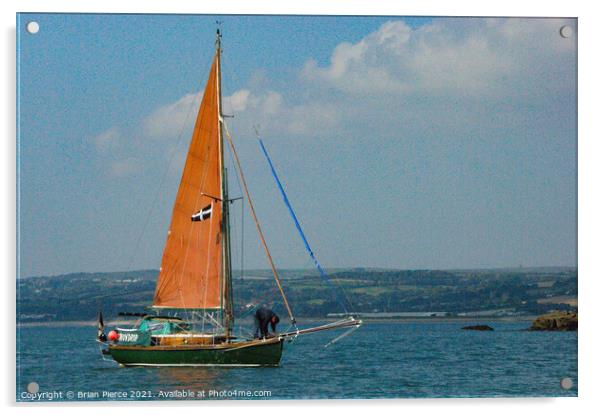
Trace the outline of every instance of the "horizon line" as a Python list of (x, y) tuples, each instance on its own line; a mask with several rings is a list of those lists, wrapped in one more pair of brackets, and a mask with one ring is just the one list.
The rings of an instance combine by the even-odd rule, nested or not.
[[(367, 266), (329, 267), (325, 267), (326, 270), (338, 271), (339, 270), (373, 270), (396, 271), (444, 271), (449, 272), (472, 271), (520, 270), (549, 269), (555, 268), (577, 270), (579, 265), (536, 265), (528, 266), (520, 265), (518, 266), (471, 267), (437, 268), (397, 268), (389, 267)], [(108, 271), (77, 271), (57, 274), (21, 276), (17, 275), (17, 279), (44, 278), (50, 278), (81, 274), (116, 274), (121, 273), (126, 274), (140, 272), (159, 272), (159, 268), (142, 268), (138, 269), (125, 271), (124, 270)], [(313, 268), (291, 268), (281, 267), (279, 271), (295, 271), (314, 272), (319, 272)], [(270, 268), (248, 268), (244, 272), (271, 272)], [(235, 269), (233, 273), (240, 273), (240, 269)]]

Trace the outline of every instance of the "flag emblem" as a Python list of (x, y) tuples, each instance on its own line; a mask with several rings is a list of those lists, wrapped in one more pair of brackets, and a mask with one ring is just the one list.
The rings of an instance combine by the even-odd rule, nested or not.
[(212, 206), (211, 204), (206, 206), (196, 213), (191, 217), (191, 221), (203, 221), (209, 219), (211, 216), (212, 210)]

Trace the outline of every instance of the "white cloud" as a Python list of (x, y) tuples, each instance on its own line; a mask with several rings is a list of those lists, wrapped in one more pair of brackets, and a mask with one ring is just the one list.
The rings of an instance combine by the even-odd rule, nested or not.
[(254, 93), (247, 90), (241, 90), (236, 92), (230, 97), (224, 99), (226, 106), (230, 98), (239, 98), (244, 91), (245, 106), (231, 104), (231, 108), (236, 114), (235, 121), (239, 130), (252, 131), (252, 126), (258, 124), (262, 126), (262, 130), (275, 134), (304, 135), (312, 135), (312, 129), (319, 125), (323, 128), (335, 126), (340, 118), (334, 105), (330, 103), (316, 102), (302, 102), (294, 104), (287, 102), (282, 94), (272, 90)]
[(250, 91), (247, 89), (243, 89), (237, 91), (229, 97), (227, 98), (229, 101), (232, 110), (237, 112), (246, 110), (249, 103)]
[(280, 93), (272, 91), (268, 91), (260, 100), (259, 106), (264, 114), (272, 115), (281, 112), (284, 108), (284, 104), (282, 95)]
[[(344, 42), (333, 48), (328, 65), (321, 65), (311, 58), (298, 71), (298, 77), (286, 80), (287, 89), (275, 90), (263, 72), (244, 87), (223, 98), (224, 113), (236, 115), (230, 124), (236, 124), (236, 131), (251, 134), (253, 125), (260, 124), (264, 133), (275, 135), (315, 137), (336, 131), (339, 136), (358, 137), (377, 134), (400, 137), (411, 129), (415, 133), (425, 128), (447, 133), (456, 128), (456, 134), (468, 124), (474, 129), (490, 129), (498, 111), (505, 111), (505, 123), (522, 118), (520, 105), (549, 104), (559, 94), (574, 90), (574, 61), (576, 38), (566, 39), (559, 36), (559, 28), (574, 21), (558, 19), (518, 19), (442, 18), (413, 29), (400, 19), (387, 22), (355, 43)], [(165, 154), (170, 154), (173, 139), (191, 130), (201, 98), (202, 92), (188, 94), (157, 109), (142, 119), (138, 148), (143, 148), (149, 138), (166, 140)], [(99, 152), (106, 151), (120, 140), (120, 130), (113, 128), (94, 139)], [(133, 171), (134, 162), (122, 160), (113, 168), (118, 175)]]
[(104, 154), (108, 153), (116, 148), (120, 144), (121, 134), (119, 128), (113, 127), (103, 132), (97, 136), (92, 139), (96, 149), (99, 153)]
[(174, 102), (165, 106), (159, 108), (142, 120), (142, 127), (144, 135), (151, 138), (166, 139), (172, 138), (178, 135), (186, 127), (193, 124), (195, 119), (197, 110), (199, 106), (202, 97), (200, 93), (195, 94), (191, 93), (186, 95)]
[(535, 90), (543, 85), (538, 73), (553, 70), (544, 66), (560, 63), (556, 59), (565, 59), (574, 53), (574, 39), (560, 38), (558, 31), (563, 22), (557, 19), (465, 19), (439, 19), (413, 30), (401, 20), (388, 22), (355, 44), (343, 43), (337, 46), (331, 56), (329, 65), (320, 68), (313, 59), (306, 62), (301, 75), (308, 82), (332, 87), (349, 94), (389, 94), (400, 95), (415, 93), (432, 95), (452, 93), (466, 95), (488, 96), (505, 95), (520, 87)]
[(355, 43), (343, 42), (334, 48), (328, 64), (322, 66), (310, 58), (299, 71), (299, 77), (288, 82), (286, 91), (265, 90), (264, 82), (254, 88), (239, 90), (231, 96), (233, 112), (237, 113), (235, 121), (244, 130), (249, 130), (251, 125), (258, 123), (277, 134), (316, 136), (316, 130), (343, 129), (353, 132), (367, 128), (392, 131), (401, 125), (406, 128), (410, 120), (415, 126), (427, 126), (436, 121), (442, 129), (473, 123), (485, 122), (496, 114), (485, 110), (495, 105), (520, 117), (519, 105), (551, 104), (557, 94), (565, 94), (573, 92), (575, 40), (559, 37), (559, 27), (572, 21), (559, 19), (450, 19), (436, 19), (430, 23), (413, 29), (401, 20), (393, 20), (385, 23), (377, 30)]
[[(225, 114), (235, 114), (235, 118), (227, 120), (243, 151), (252, 147), (252, 126), (260, 123), (262, 135), (282, 140), (280, 149), (274, 144), (275, 159), (287, 163), (278, 150), (296, 151), (303, 163), (291, 160), (288, 178), (298, 186), (318, 186), (317, 192), (326, 198), (307, 198), (307, 209), (316, 204), (320, 212), (335, 211), (353, 224), (328, 233), (359, 241), (350, 230), (376, 226), (377, 237), (394, 240), (403, 234), (408, 246), (431, 247), (433, 240), (443, 240), (438, 248), (441, 252), (454, 244), (453, 236), (465, 232), (474, 243), (493, 247), (495, 230), (511, 229), (518, 239), (507, 238), (509, 244), (497, 243), (497, 252), (527, 240), (519, 235), (549, 236), (537, 229), (550, 226), (536, 218), (550, 215), (556, 227), (572, 200), (573, 189), (576, 35), (570, 39), (559, 37), (559, 27), (576, 22), (559, 19), (440, 19), (413, 29), (400, 20), (392, 20), (354, 43), (344, 42), (332, 49), (329, 61), (308, 60), (295, 71), (268, 68), (223, 100)], [(102, 162), (112, 177), (121, 178), (143, 170), (152, 180), (171, 165), (172, 193), (177, 185), (201, 94), (187, 94), (137, 120), (128, 128), (108, 130), (94, 140), (100, 153), (118, 142), (120, 157)], [(365, 200), (380, 204), (381, 221), (364, 221)], [(317, 164), (328, 165), (333, 179), (325, 180)], [(266, 175), (263, 165), (248, 167)], [(279, 78), (271, 81), (268, 76), (277, 72)], [(471, 252), (467, 244), (459, 249)], [(182, 130), (182, 140), (174, 140)]]
[(127, 156), (127, 152), (131, 152), (133, 146), (131, 140), (123, 140), (123, 134), (120, 128), (116, 127), (112, 127), (95, 137), (92, 140), (102, 163), (103, 168), (110, 177), (119, 178), (130, 176), (140, 171), (143, 166), (139, 158)]
[(341, 118), (339, 111), (332, 105), (324, 103), (310, 103), (292, 107), (286, 119), (286, 128), (287, 132), (297, 135), (313, 135), (316, 128), (321, 129), (334, 127), (340, 122)]

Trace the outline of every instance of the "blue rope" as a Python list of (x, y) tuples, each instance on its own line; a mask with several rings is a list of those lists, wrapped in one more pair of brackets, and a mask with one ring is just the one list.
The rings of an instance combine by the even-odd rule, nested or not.
[(284, 201), (293, 220), (300, 236), (311, 259), (318, 270), (322, 278), (327, 284), (331, 290), (335, 299), (342, 307), (346, 314), (348, 312), (344, 304), (340, 299), (335, 288), (332, 284), (327, 275), (316, 258), (310, 246), (293, 209), (286, 194), (282, 184), (279, 179), (272, 162), (264, 145), (262, 140), (258, 137), (259, 144), (267, 160), (274, 178), (280, 191)]

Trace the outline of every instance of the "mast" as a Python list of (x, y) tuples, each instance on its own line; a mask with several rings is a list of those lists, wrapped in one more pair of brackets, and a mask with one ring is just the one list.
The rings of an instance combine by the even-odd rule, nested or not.
[(216, 79), (217, 85), (218, 123), (219, 145), (222, 185), (221, 191), (222, 215), (222, 235), (223, 239), (222, 248), (222, 267), (223, 283), (221, 288), (222, 306), (222, 323), (225, 330), (226, 338), (229, 338), (231, 333), (233, 324), (232, 301), (231, 266), (230, 233), (230, 228), (229, 207), (230, 203), (228, 193), (228, 183), (227, 172), (224, 162), (223, 120), (222, 107), (221, 72), (221, 34), (218, 27), (216, 34), (216, 68), (217, 74)]

